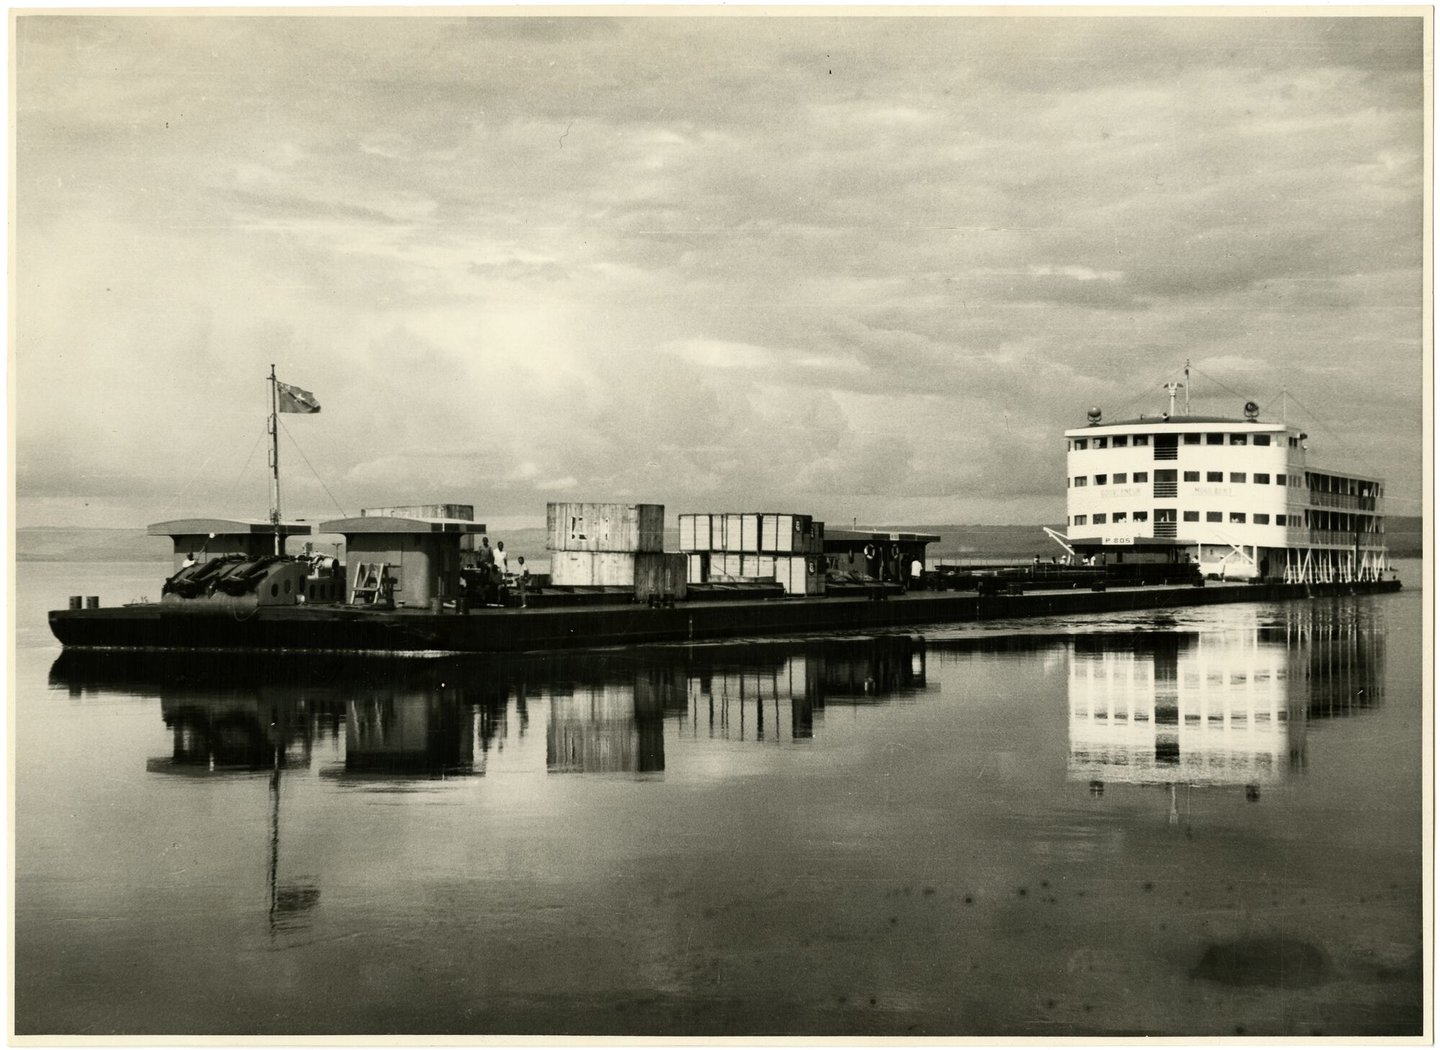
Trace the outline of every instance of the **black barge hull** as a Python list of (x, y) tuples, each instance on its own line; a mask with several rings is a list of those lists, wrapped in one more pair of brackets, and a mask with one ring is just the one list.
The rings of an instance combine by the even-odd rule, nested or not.
[(511, 652), (723, 639), (750, 636), (858, 632), (971, 622), (1261, 601), (1286, 601), (1326, 596), (1399, 591), (1399, 581), (1362, 583), (1304, 584), (1236, 584), (1041, 591), (993, 595), (921, 592), (877, 600), (857, 596), (744, 601), (684, 602), (668, 609), (632, 603), (575, 607), (515, 609), (489, 608), (465, 613), (314, 605), (260, 607), (243, 616), (200, 614), (165, 604), (51, 611), (51, 630), (65, 647), (174, 650), (263, 650), (397, 654)]

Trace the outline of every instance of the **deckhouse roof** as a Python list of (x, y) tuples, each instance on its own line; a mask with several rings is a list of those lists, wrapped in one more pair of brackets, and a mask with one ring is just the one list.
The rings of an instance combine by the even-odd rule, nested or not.
[[(274, 534), (276, 527), (270, 520), (248, 519), (191, 518), (165, 521), (147, 525), (147, 534), (154, 536), (171, 536), (208, 534), (221, 535)], [(311, 524), (299, 522), (280, 522), (279, 529), (282, 536), (311, 535)]]

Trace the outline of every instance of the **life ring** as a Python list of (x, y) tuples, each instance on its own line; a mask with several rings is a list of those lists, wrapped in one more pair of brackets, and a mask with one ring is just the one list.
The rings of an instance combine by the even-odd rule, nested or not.
[(807, 559), (807, 569), (809, 574), (814, 575), (816, 571), (816, 563), (814, 558)]
[(864, 554), (867, 560), (874, 559), (876, 552), (873, 544), (867, 544), (864, 548)]
[(892, 544), (890, 551), (891, 558), (898, 558), (900, 552), (898, 544)]

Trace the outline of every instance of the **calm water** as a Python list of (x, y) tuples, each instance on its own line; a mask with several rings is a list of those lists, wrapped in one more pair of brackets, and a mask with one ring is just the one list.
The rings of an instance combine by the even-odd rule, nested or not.
[(56, 565), (20, 565), (15, 710), (15, 1020), (17, 1033), (459, 1033), (985, 1035), (1420, 1033), (1422, 1021), (1422, 594), (1228, 607), (891, 636), (442, 661), (61, 657), (42, 616), (71, 593), (102, 593), (109, 602), (156, 590), (156, 567)]

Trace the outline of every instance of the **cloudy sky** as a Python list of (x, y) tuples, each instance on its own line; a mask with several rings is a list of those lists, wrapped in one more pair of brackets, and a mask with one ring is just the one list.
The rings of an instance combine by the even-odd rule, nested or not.
[(662, 501), (669, 511), (775, 509), (871, 524), (1059, 521), (1064, 515), (1064, 427), (1082, 425), (1087, 405), (1128, 416), (1165, 407), (1160, 384), (1194, 361), (1193, 409), (1236, 416), (1246, 397), (1309, 425), (1313, 456), (1389, 477), (1392, 513), (1419, 513), (1422, 376), (1423, 37), (1419, 18), (723, 17), (452, 18), (20, 16), (16, 29), (15, 300), (16, 524), (135, 524), (192, 514), (265, 515), (268, 366), (319, 397), (320, 416), (282, 416), (286, 516), (325, 517), (383, 503), (468, 502), (492, 525), (541, 524), (547, 499)]

